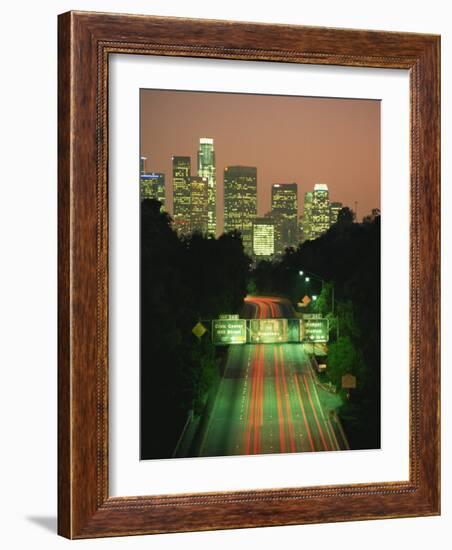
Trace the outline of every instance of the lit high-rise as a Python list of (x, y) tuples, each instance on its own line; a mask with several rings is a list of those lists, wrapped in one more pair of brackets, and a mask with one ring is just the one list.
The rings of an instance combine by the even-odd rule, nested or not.
[(198, 177), (207, 178), (208, 184), (208, 233), (216, 236), (216, 173), (215, 160), (214, 141), (212, 138), (202, 137), (199, 142), (198, 159)]
[(256, 259), (269, 259), (275, 254), (275, 221), (270, 217), (264, 217), (262, 218), (255, 218), (253, 222), (253, 253)]
[(209, 220), (208, 213), (209, 213), (208, 206), (208, 179), (200, 176), (191, 176), (190, 181), (191, 207), (190, 216), (190, 232), (199, 232), (206, 235), (208, 231), (208, 224)]
[(334, 225), (337, 221), (340, 210), (343, 208), (343, 204), (339, 202), (331, 202), (330, 205), (330, 225)]
[(275, 221), (275, 252), (282, 253), (286, 247), (295, 247), (298, 243), (298, 223), (297, 225), (298, 211), (297, 184), (295, 183), (272, 184), (271, 203), (271, 208), (272, 216)]
[(245, 250), (248, 254), (252, 254), (252, 226), (257, 213), (257, 171), (256, 167), (237, 166), (230, 166), (224, 169), (224, 232), (235, 230), (240, 231)]
[(302, 242), (312, 239), (312, 216), (313, 196), (313, 192), (309, 191), (305, 193), (304, 198), (303, 214), (301, 218)]
[(315, 239), (317, 238), (328, 230), (330, 226), (330, 207), (328, 186), (322, 182), (314, 185), (311, 215), (311, 228), (312, 232), (311, 239)]
[(191, 173), (191, 161), (190, 157), (184, 156), (175, 156), (172, 158), (173, 176), (173, 217), (176, 230), (180, 233), (187, 233), (190, 229), (191, 205), (190, 175)]
[(162, 206), (162, 211), (165, 207), (165, 175), (162, 173), (142, 173), (140, 177), (140, 194), (141, 200), (148, 199), (155, 199), (159, 201)]
[(140, 159), (140, 175), (144, 174), (146, 171), (146, 162), (147, 158), (143, 156), (141, 156)]

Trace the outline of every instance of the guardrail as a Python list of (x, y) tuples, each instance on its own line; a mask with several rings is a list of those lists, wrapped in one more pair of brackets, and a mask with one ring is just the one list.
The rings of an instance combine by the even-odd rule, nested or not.
[(187, 418), (176, 445), (172, 455), (172, 458), (176, 457), (178, 451), (182, 441), (187, 431), (188, 427), (189, 426), (193, 419), (194, 413), (192, 409), (190, 409), (187, 415)]

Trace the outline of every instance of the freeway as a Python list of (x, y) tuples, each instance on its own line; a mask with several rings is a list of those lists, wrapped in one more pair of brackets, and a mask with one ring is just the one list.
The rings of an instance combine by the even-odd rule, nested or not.
[[(302, 343), (283, 344), (255, 344), (233, 345), (229, 347), (224, 374), (208, 419), (204, 424), (203, 431), (193, 451), (194, 456), (221, 456), (339, 450), (348, 448), (344, 434), (331, 412), (326, 393), (319, 386)], [(295, 316), (289, 302), (277, 297), (253, 297), (246, 298), (243, 316), (247, 318), (286, 318)]]

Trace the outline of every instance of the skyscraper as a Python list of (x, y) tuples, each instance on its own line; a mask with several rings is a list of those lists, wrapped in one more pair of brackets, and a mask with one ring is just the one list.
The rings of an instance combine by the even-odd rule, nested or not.
[(147, 158), (143, 156), (141, 156), (140, 159), (140, 175), (144, 174), (145, 172), (146, 166), (146, 162)]
[(305, 193), (304, 200), (304, 209), (303, 214), (301, 219), (302, 235), (302, 242), (312, 239), (312, 216), (313, 196), (313, 192), (310, 191)]
[(191, 161), (190, 157), (182, 156), (175, 156), (172, 158), (173, 174), (173, 216), (175, 228), (179, 233), (187, 233), (190, 228), (191, 200), (190, 181), (191, 165)]
[(286, 247), (296, 246), (298, 242), (298, 229), (297, 224), (298, 210), (297, 183), (285, 183), (281, 184), (272, 184), (271, 202), (272, 216), (275, 221), (275, 252), (282, 253)]
[(311, 215), (311, 230), (312, 232), (311, 239), (316, 239), (330, 228), (330, 207), (328, 185), (321, 183), (319, 183), (314, 185)]
[(200, 176), (192, 176), (190, 179), (191, 207), (190, 214), (190, 231), (194, 232), (196, 231), (207, 235), (208, 229), (209, 215), (208, 204), (208, 179)]
[(270, 217), (264, 217), (262, 218), (255, 218), (253, 222), (253, 254), (258, 259), (269, 259), (275, 254), (275, 221)]
[(198, 176), (200, 177), (207, 178), (208, 182), (208, 233), (216, 236), (216, 173), (215, 160), (214, 141), (212, 138), (202, 137), (199, 142), (198, 159)]
[(330, 225), (332, 225), (336, 223), (338, 218), (338, 215), (343, 206), (343, 204), (339, 202), (331, 202), (330, 205)]
[(142, 173), (140, 177), (140, 194), (141, 200), (149, 198), (155, 199), (161, 202), (163, 211), (165, 204), (165, 175), (162, 173)]
[(224, 174), (224, 232), (235, 230), (241, 231), (243, 243), (245, 250), (248, 254), (252, 254), (252, 225), (257, 212), (257, 167), (233, 166), (225, 167)]

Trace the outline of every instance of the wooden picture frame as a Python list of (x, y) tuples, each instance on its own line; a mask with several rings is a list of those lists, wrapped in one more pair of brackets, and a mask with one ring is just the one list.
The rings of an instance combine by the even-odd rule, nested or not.
[[(440, 175), (440, 37), (432, 35), (307, 27), (83, 12), (69, 12), (59, 16), (58, 193), (59, 222), (58, 413), (58, 533), (68, 538), (80, 538), (341, 521), (435, 515), (440, 513), (440, 408), (439, 333)], [(109, 55), (114, 53), (194, 57), (403, 69), (410, 70), (411, 143), (410, 156), (410, 408), (409, 481), (280, 489), (134, 497), (109, 497), (108, 485), (108, 104), (107, 100)]]

